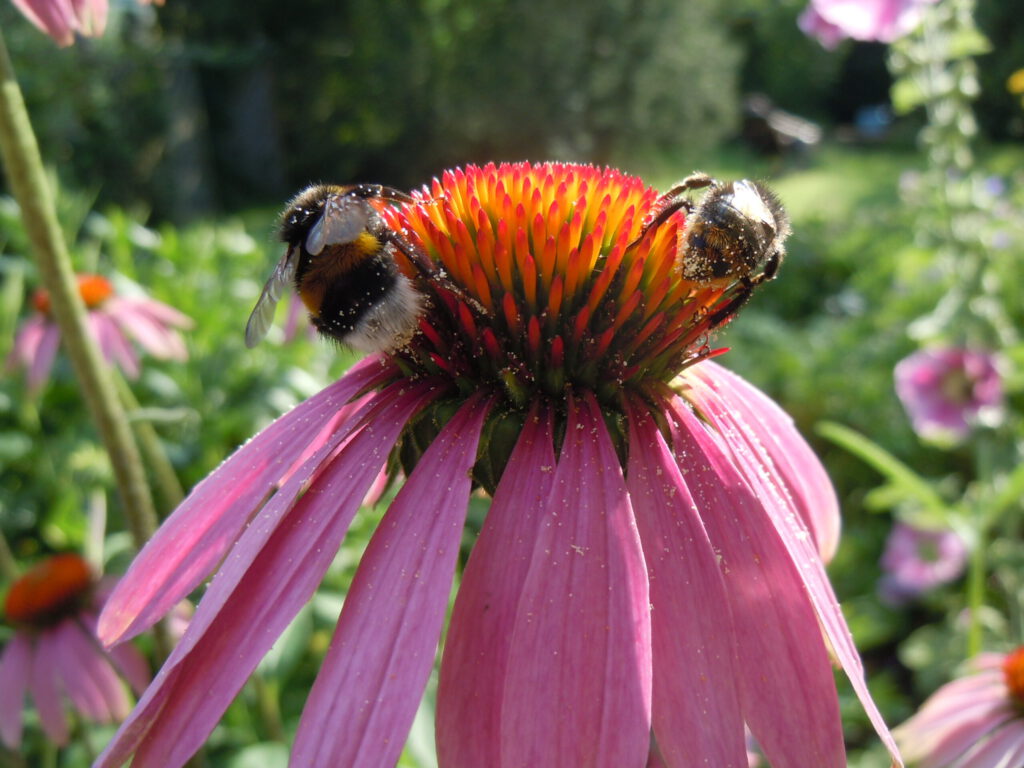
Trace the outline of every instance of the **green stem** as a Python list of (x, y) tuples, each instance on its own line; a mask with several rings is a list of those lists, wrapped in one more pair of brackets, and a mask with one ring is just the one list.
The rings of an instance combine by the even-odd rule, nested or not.
[(78, 292), (75, 276), (55, 211), (38, 146), (4, 40), (0, 33), (0, 148), (10, 187), (20, 207), (23, 221), (35, 254), (43, 283), (50, 295), (53, 312), (87, 404), (111, 460), (126, 518), (136, 546), (142, 547), (155, 530), (157, 518), (141, 461), (128, 421), (96, 344), (87, 330), (85, 308)]
[(984, 598), (986, 571), (986, 551), (985, 542), (986, 536), (982, 525), (976, 524), (976, 539), (972, 550), (967, 581), (967, 600), (969, 616), (969, 623), (967, 633), (967, 657), (971, 658), (982, 650), (983, 636), (981, 620), (981, 612), (984, 602)]
[(106, 491), (100, 488), (94, 488), (89, 494), (88, 503), (87, 528), (83, 551), (86, 560), (94, 566), (98, 572), (104, 572), (104, 552), (107, 518), (107, 503)]
[(255, 690), (260, 719), (264, 727), (266, 736), (270, 739), (281, 742), (286, 741), (281, 715), (278, 694), (278, 688), (276, 684), (268, 682), (258, 671), (251, 679)]
[(8, 748), (0, 743), (0, 766), (4, 766), (4, 768), (26, 768), (27, 764), (23, 756)]
[[(169, 511), (177, 506), (184, 499), (184, 493), (175, 471), (161, 443), (156, 431), (149, 420), (138, 418), (130, 418), (140, 448), (154, 476), (158, 491)], [(114, 379), (123, 406), (130, 415), (142, 409), (128, 384), (120, 373), (114, 372)]]
[(16, 560), (2, 531), (0, 531), (0, 571), (5, 581), (14, 582), (20, 575), (20, 569)]

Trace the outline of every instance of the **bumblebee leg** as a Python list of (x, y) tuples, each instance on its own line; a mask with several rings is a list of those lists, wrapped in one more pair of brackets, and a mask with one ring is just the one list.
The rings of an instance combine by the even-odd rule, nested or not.
[(361, 198), (368, 199), (378, 198), (392, 202), (409, 203), (415, 202), (414, 198), (407, 194), (394, 188), (378, 184), (357, 184), (352, 187), (350, 193)]
[(703, 172), (695, 172), (674, 186), (657, 200), (655, 204), (658, 209), (656, 215), (644, 225), (638, 237), (627, 246), (627, 250), (639, 244), (649, 232), (658, 228), (675, 213), (683, 208), (689, 216), (695, 209), (693, 203), (683, 195), (690, 190), (710, 186), (716, 183), (713, 178)]
[(692, 189), (696, 189), (710, 186), (716, 183), (714, 179), (706, 173), (700, 172), (694, 172), (670, 189), (666, 196), (676, 196)]
[(737, 313), (740, 308), (749, 300), (753, 292), (754, 282), (746, 279), (742, 281), (741, 286), (734, 297), (723, 307), (715, 311), (711, 316), (709, 320), (709, 329), (716, 328), (724, 323)]
[(693, 203), (685, 197), (678, 197), (671, 199), (672, 193), (667, 193), (655, 203), (663, 206), (652, 219), (644, 224), (639, 235), (627, 246), (627, 250), (636, 246), (652, 231), (657, 229), (679, 210), (684, 209), (688, 216), (694, 209)]
[(392, 230), (387, 230), (383, 235), (384, 239), (394, 245), (414, 266), (425, 280), (433, 286), (435, 291), (442, 288), (473, 308), (479, 315), (483, 316), (487, 314), (483, 306), (450, 279), (442, 268), (429, 259), (426, 253)]
[(404, 237), (389, 228), (382, 228), (381, 239), (395, 246), (425, 278), (430, 279), (436, 276), (437, 268), (424, 251), (416, 247)]
[(766, 260), (764, 268), (761, 274), (749, 279), (750, 285), (756, 286), (775, 278), (777, 274), (783, 258), (783, 253), (775, 252)]

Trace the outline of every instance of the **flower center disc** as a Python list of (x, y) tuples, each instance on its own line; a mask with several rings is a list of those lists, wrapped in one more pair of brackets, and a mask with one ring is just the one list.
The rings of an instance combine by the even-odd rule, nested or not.
[[(593, 392), (607, 411), (620, 412), (619, 398), (623, 388), (639, 389), (672, 379), (682, 368), (711, 354), (707, 344), (712, 308), (731, 299), (736, 285), (706, 285), (684, 280), (677, 265), (679, 237), (685, 217), (681, 211), (639, 238), (660, 194), (637, 178), (612, 170), (580, 165), (519, 163), (450, 170), (417, 195), (417, 202), (381, 212), (389, 225), (420, 247), (443, 272), (443, 277), (426, 281), (432, 303), (410, 345), (394, 355), (407, 376), (432, 376), (450, 381), (462, 397), (481, 390), (501, 395), (484, 435), (502, 431), (501, 421), (509, 421), (506, 431), (514, 438), (530, 404), (542, 399), (558, 406), (571, 393)], [(449, 414), (435, 414), (422, 437), (425, 445)], [(418, 273), (408, 262), (400, 264), (411, 277)]]
[(1019, 705), (1024, 706), (1024, 645), (1007, 655), (1003, 665), (1004, 677), (1011, 696)]
[(5, 615), (9, 621), (32, 625), (45, 625), (57, 621), (78, 605), (80, 599), (92, 585), (92, 575), (89, 566), (84, 559), (72, 552), (51, 557), (35, 566), (14, 582), (7, 595), (5, 602)]
[(616, 400), (620, 388), (671, 379), (682, 367), (706, 355), (707, 318), (710, 307), (722, 299), (724, 290), (682, 280), (677, 265), (677, 236), (684, 218), (681, 212), (635, 243), (659, 194), (636, 178), (612, 170), (574, 164), (522, 164), (464, 168), (446, 173), (416, 203), (385, 215), (438, 264), (464, 296), (440, 289), (404, 362), (422, 373), (450, 378), (466, 393), (487, 385), (501, 388), (520, 407), (539, 395), (562, 399), (568, 390), (590, 390), (605, 402)]
[[(99, 275), (83, 274), (77, 276), (78, 290), (83, 301), (88, 309), (94, 309), (102, 304), (113, 295), (113, 287), (109, 280)], [(36, 310), (43, 314), (49, 315), (51, 311), (51, 299), (47, 290), (39, 289), (34, 294), (32, 298), (33, 305)]]

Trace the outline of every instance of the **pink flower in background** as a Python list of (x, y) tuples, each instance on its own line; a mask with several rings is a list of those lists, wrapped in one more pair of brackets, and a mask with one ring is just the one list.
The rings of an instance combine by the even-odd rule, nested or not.
[(879, 584), (879, 593), (886, 602), (897, 605), (958, 578), (963, 573), (968, 554), (966, 545), (959, 535), (950, 529), (936, 530), (923, 530), (897, 521), (890, 532), (881, 561), (884, 576)]
[(108, 588), (97, 582), (85, 561), (76, 554), (61, 554), (47, 559), (25, 574), (11, 586), (5, 601), (5, 617), (16, 629), (0, 655), (0, 737), (8, 748), (17, 749), (21, 741), (24, 700), (27, 692), (33, 701), (46, 736), (57, 745), (67, 744), (69, 727), (63, 702), (65, 698), (81, 716), (94, 722), (111, 723), (125, 719), (131, 708), (123, 679), (139, 694), (149, 682), (149, 672), (143, 656), (132, 645), (122, 645), (108, 651), (103, 650), (95, 636), (97, 616)]
[(108, 10), (108, 0), (11, 0), (29, 21), (52, 38), (60, 47), (72, 45), (76, 34), (89, 37), (101, 36), (105, 30)]
[(934, 0), (812, 0), (799, 18), (798, 23), (803, 33), (817, 38), (825, 48), (834, 48), (842, 39), (851, 38), (861, 41), (891, 42), (909, 33), (920, 22), (922, 6), (936, 1)]
[(896, 392), (911, 420), (914, 429), (922, 438), (942, 442), (956, 442), (965, 439), (976, 425), (995, 425), (1003, 413), (1003, 387), (995, 356), (986, 352), (958, 347), (940, 347), (920, 350), (898, 362), (894, 372)]
[[(87, 309), (87, 321), (107, 363), (118, 366), (128, 377), (136, 378), (140, 371), (138, 355), (130, 340), (137, 342), (143, 349), (156, 358), (183, 361), (187, 359), (187, 350), (177, 328), (192, 328), (192, 321), (176, 309), (154, 299), (117, 296), (111, 283), (100, 275), (78, 275), (79, 290)], [(49, 377), (60, 341), (60, 329), (51, 315), (49, 294), (41, 289), (32, 297), (36, 312), (23, 323), (17, 332), (7, 367), (18, 366), (26, 368), (28, 387), (36, 391)]]
[[(74, 43), (75, 35), (89, 37), (99, 37), (105, 32), (108, 10), (108, 0), (12, 0), (13, 4), (34, 25), (52, 38), (61, 47), (69, 46)], [(162, 5), (164, 0), (139, 0), (144, 4)]]
[(927, 768), (1015, 768), (1024, 764), (1024, 646), (1008, 654), (988, 653), (978, 655), (970, 662), (971, 674), (946, 684), (928, 698), (917, 713), (892, 731), (908, 762)]
[(785, 412), (750, 384), (707, 359), (709, 325), (742, 285), (688, 285), (674, 266), (683, 214), (672, 216), (639, 242), (636, 237), (659, 195), (637, 179), (586, 166), (517, 164), (449, 171), (414, 203), (380, 210), (388, 225), (445, 268), (446, 280), (418, 279), (431, 303), (408, 347), (364, 360), (338, 381), (268, 426), (195, 488), (138, 556), (100, 617), (100, 636), (109, 645), (148, 627), (218, 568), (182, 640), (95, 766), (180, 767), (202, 745), (259, 661), (320, 584), (362, 500), (385, 466), (408, 475), (366, 548), (295, 736), (291, 764), (306, 766), (393, 766), (398, 759), (435, 661), (474, 481), (492, 496), (491, 507), (462, 577), (443, 648), (437, 703), (438, 761), (445, 768), (540, 766), (640, 768), (657, 758), (669, 767), (747, 765), (746, 724), (771, 764), (838, 768), (846, 763), (830, 648), (896, 761), (897, 751), (865, 686), (863, 669), (821, 561), (834, 551), (839, 529), (836, 496), (820, 463)]

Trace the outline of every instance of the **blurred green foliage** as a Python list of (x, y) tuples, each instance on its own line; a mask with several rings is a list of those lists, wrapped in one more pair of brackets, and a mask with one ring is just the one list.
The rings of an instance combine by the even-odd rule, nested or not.
[(48, 158), (62, 163), (62, 174), (75, 188), (97, 188), (104, 199), (128, 205), (143, 198), (163, 216), (189, 218), (219, 202), (235, 210), (263, 200), (276, 200), (312, 180), (375, 180), (403, 187), (421, 182), (451, 164), (541, 156), (605, 162), (640, 149), (707, 151), (733, 128), (738, 117), (738, 51), (713, 0), (552, 4), (536, 0), (424, 0), (414, 3), (353, 0), (349, 2), (249, 3), (241, 14), (235, 6), (179, 0), (161, 11), (158, 25), (149, 8), (122, 14), (116, 32), (53, 57), (51, 44), (4, 6), (0, 20), (16, 31), (10, 44), (19, 70), (29, 72), (22, 82)]

